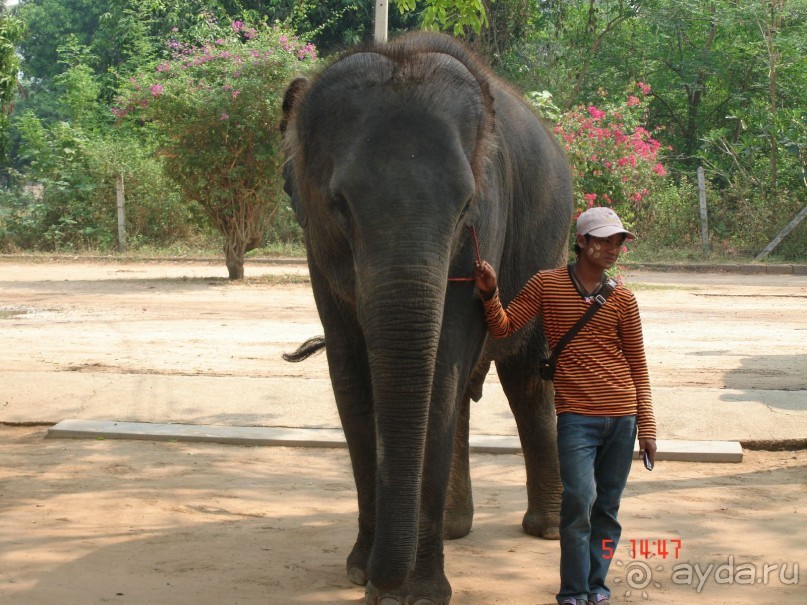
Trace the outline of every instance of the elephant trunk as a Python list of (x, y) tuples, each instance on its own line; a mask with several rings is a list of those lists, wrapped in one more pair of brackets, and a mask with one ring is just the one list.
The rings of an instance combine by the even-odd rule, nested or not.
[[(375, 408), (377, 453), (376, 514), (375, 540), (368, 571), (370, 581), (381, 591), (393, 590), (404, 582), (414, 566), (418, 545), (418, 527), (422, 477), (432, 389), (445, 297), (447, 267), (447, 263), (438, 263), (414, 262), (410, 253), (404, 262), (383, 263), (387, 270), (360, 272), (359, 309), (367, 342)], [(425, 258), (421, 250), (420, 261)]]

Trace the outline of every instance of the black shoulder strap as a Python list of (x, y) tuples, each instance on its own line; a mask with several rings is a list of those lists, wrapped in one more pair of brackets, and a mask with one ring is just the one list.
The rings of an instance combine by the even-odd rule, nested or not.
[(605, 303), (616, 287), (616, 283), (612, 279), (608, 279), (598, 294), (593, 299), (591, 305), (587, 310), (559, 341), (551, 352), (550, 359), (554, 368), (559, 357), (563, 350), (582, 328), (591, 318)]

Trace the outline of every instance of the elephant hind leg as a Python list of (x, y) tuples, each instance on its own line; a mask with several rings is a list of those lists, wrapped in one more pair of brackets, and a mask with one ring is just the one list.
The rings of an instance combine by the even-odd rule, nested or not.
[(541, 379), (533, 360), (538, 356), (513, 357), (497, 364), (497, 372), (515, 418), (525, 461), (527, 479), (528, 507), (521, 524), (527, 534), (548, 539), (559, 539), (560, 500), (562, 492), (557, 451), (556, 420), (554, 405), (554, 392), (550, 383)]
[(490, 360), (479, 364), (470, 377), (468, 386), (461, 400), (453, 444), (451, 468), (443, 519), (443, 535), (445, 539), (455, 539), (464, 537), (470, 533), (472, 527), (474, 510), (469, 463), (469, 442), (470, 400), (478, 401), (482, 395), (482, 386), (490, 367)]
[(445, 539), (455, 539), (464, 537), (470, 533), (472, 526), (474, 509), (469, 464), (469, 419), (470, 397), (464, 394), (454, 436), (450, 476), (446, 496), (446, 500), (443, 517), (443, 535)]

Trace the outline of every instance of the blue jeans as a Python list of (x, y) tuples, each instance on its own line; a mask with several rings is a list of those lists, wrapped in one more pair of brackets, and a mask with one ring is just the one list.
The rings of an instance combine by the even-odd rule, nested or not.
[(605, 582), (611, 560), (608, 549), (615, 551), (621, 534), (621, 524), (616, 520), (621, 498), (630, 471), (637, 430), (635, 416), (609, 417), (562, 413), (557, 418), (557, 438), (561, 478), (564, 490), (562, 496), (560, 530), (561, 562), (560, 566), (561, 586), (557, 598), (559, 604), (568, 599), (591, 599), (596, 603), (596, 594), (611, 597)]

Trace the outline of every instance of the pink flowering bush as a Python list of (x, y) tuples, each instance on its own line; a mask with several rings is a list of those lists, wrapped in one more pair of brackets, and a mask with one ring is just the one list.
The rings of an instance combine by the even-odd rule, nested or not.
[(561, 115), (555, 125), (554, 132), (565, 148), (573, 173), (576, 214), (595, 206), (608, 206), (613, 208), (626, 224), (632, 227), (637, 214), (658, 189), (666, 187), (665, 177), (667, 172), (660, 160), (661, 143), (643, 126), (651, 86), (637, 82), (627, 93), (627, 98), (616, 102), (607, 101), (604, 93), (598, 103), (585, 106), (578, 106)]
[(244, 253), (260, 245), (264, 228), (283, 200), (281, 170), (282, 154), (279, 127), (283, 94), (291, 79), (310, 70), (317, 60), (316, 49), (282, 26), (250, 26), (238, 20), (226, 27), (218, 27), (210, 33), (210, 41), (196, 44), (174, 39), (168, 41), (171, 57), (132, 78), (113, 111), (120, 121), (152, 130), (157, 148), (164, 157), (168, 171), (188, 198), (199, 203), (215, 226), (224, 234), (227, 264), (231, 279), (242, 278)]

